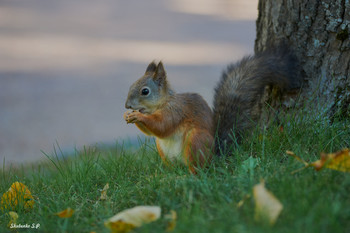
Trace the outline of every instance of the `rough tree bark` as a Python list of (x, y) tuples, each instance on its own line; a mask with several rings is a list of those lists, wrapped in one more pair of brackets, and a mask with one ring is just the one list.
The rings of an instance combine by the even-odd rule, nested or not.
[(350, 4), (348, 0), (259, 0), (259, 15), (257, 21), (257, 37), (255, 43), (255, 52), (264, 50), (269, 43), (275, 44), (281, 41), (285, 41), (289, 44), (299, 60), (301, 69), (300, 75), (304, 77), (304, 82), (302, 92), (303, 99), (312, 100), (316, 102), (313, 104), (321, 104), (323, 109), (333, 116), (335, 113), (339, 113), (343, 116), (350, 117), (350, 41), (349, 37), (350, 25)]

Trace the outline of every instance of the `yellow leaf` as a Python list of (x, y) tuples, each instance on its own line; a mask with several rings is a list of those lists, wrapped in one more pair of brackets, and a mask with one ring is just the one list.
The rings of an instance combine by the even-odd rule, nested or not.
[(244, 198), (237, 203), (237, 208), (241, 208), (247, 199), (248, 199), (252, 196), (249, 194), (247, 194), (243, 197)]
[(68, 208), (60, 212), (54, 214), (61, 218), (70, 218), (73, 214), (75, 211), (72, 209), (68, 207)]
[(271, 225), (273, 225), (276, 221), (279, 215), (283, 208), (283, 206), (277, 198), (269, 191), (265, 188), (265, 184), (264, 181), (263, 181), (253, 187), (253, 194), (255, 202), (255, 220), (258, 221), (266, 221)]
[(14, 182), (11, 186), (8, 191), (4, 193), (1, 199), (1, 210), (13, 210), (17, 208), (15, 207), (22, 206), (23, 206), (25, 210), (29, 210), (29, 209), (33, 208), (34, 203), (34, 199), (29, 190), (23, 183), (18, 182)]
[(177, 215), (176, 211), (172, 210), (171, 210), (169, 214), (165, 215), (165, 218), (169, 220), (168, 225), (166, 231), (168, 231), (169, 232), (174, 230), (176, 226), (177, 216)]
[(105, 226), (113, 233), (126, 233), (130, 231), (135, 228), (135, 226), (131, 224), (127, 223), (122, 220), (116, 220), (118, 221), (110, 222), (105, 222)]
[[(292, 152), (287, 150), (287, 154), (292, 156), (305, 165), (302, 169), (304, 169), (308, 167), (314, 167), (314, 169), (318, 171), (324, 168), (327, 168), (344, 172), (350, 172), (350, 150), (347, 148), (340, 151), (333, 153), (327, 154), (321, 153), (321, 159), (311, 163), (306, 162)], [(292, 172), (294, 173), (301, 170), (301, 169), (297, 169), (299, 170)]]
[(12, 211), (11, 211), (7, 214), (10, 216), (10, 220), (8, 224), (8, 227), (11, 227), (12, 224), (16, 224), (17, 223), (18, 215), (16, 212)]
[(335, 153), (326, 154), (322, 153), (321, 155), (321, 159), (314, 162), (309, 165), (313, 166), (316, 170), (321, 170), (323, 167), (344, 172), (350, 172), (350, 151), (348, 148), (342, 150)]
[(101, 200), (106, 200), (107, 198), (107, 191), (109, 188), (109, 183), (107, 183), (101, 191), (100, 201)]
[(160, 217), (161, 211), (160, 207), (156, 206), (139, 206), (129, 209), (127, 209), (119, 213), (105, 221), (104, 225), (114, 233), (121, 233), (128, 232), (133, 229), (133, 228), (142, 226), (143, 224), (151, 222), (156, 220)]

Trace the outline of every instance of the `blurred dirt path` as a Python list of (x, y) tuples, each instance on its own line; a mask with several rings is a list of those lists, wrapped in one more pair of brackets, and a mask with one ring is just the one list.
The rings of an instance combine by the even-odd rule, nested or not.
[(0, 4), (0, 166), (6, 159), (6, 164), (13, 162), (25, 162), (45, 158), (40, 151), (42, 150), (50, 154), (56, 141), (64, 151), (71, 151), (76, 148), (97, 143), (114, 144), (117, 139), (134, 138), (140, 134), (136, 128), (125, 124), (122, 118), (126, 94), (131, 83), (142, 75), (148, 63), (153, 60), (163, 60), (170, 80), (175, 90), (201, 93), (211, 106), (213, 88), (221, 73), (228, 63), (236, 60), (245, 55), (253, 52), (257, 0), (248, 1), (240, 0), (204, 0), (138, 1), (134, 0), (124, 1), (106, 0), (96, 1), (88, 0), (62, 1), (46, 0), (2, 0)]

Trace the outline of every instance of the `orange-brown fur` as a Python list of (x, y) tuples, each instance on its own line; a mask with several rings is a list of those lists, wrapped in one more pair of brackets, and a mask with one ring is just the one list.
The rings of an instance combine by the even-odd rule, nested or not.
[[(126, 107), (133, 109), (134, 111), (125, 113), (124, 118), (129, 123), (135, 123), (138, 128), (147, 135), (156, 136), (157, 148), (160, 156), (164, 161), (168, 161), (170, 156), (166, 154), (168, 151), (172, 152), (173, 138), (177, 135), (181, 136), (180, 142), (174, 142), (177, 146), (181, 144), (181, 153), (180, 158), (189, 168), (191, 172), (195, 173), (195, 168), (204, 166), (210, 160), (212, 156), (213, 135), (212, 134), (212, 111), (202, 97), (196, 94), (187, 93), (183, 94), (177, 94), (171, 89), (167, 83), (164, 69), (161, 63), (152, 71), (153, 64), (151, 63), (144, 76), (136, 82), (130, 89)], [(156, 97), (149, 97), (157, 100), (148, 100), (139, 94), (143, 86), (153, 86), (152, 92)], [(165, 145), (170, 145), (169, 147), (161, 148)], [(152, 81), (158, 84), (154, 86)]]
[(187, 139), (190, 143), (187, 143), (184, 149), (185, 149), (185, 155), (187, 155), (186, 160), (188, 157), (188, 165), (191, 172), (195, 173), (195, 167), (202, 167), (206, 165), (210, 162), (212, 155), (211, 146), (212, 148), (213, 139), (212, 135), (211, 135), (207, 132), (203, 130), (197, 129), (193, 129), (189, 134)]
[[(283, 90), (287, 90), (300, 87), (301, 77), (296, 76), (298, 67), (296, 59), (287, 46), (281, 46), (244, 58), (240, 62), (230, 65), (223, 75), (215, 90), (213, 112), (199, 94), (188, 93), (180, 94), (174, 92), (168, 83), (165, 70), (161, 62), (157, 65), (153, 62), (149, 64), (144, 75), (131, 85), (125, 107), (134, 110), (123, 115), (127, 123), (134, 123), (145, 134), (156, 137), (157, 148), (160, 156), (166, 162), (174, 158), (180, 158), (189, 168), (191, 172), (195, 173), (197, 167), (203, 167), (211, 160), (214, 147), (217, 155), (222, 154), (226, 155), (229, 150), (241, 141), (242, 137), (255, 126), (260, 117), (260, 110), (256, 108), (261, 101), (266, 86), (277, 86)], [(214, 146), (214, 134), (217, 140)]]

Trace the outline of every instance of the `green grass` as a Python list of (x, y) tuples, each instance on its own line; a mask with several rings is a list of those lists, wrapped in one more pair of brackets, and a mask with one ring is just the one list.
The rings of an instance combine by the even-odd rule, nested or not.
[[(0, 176), (0, 194), (4, 193), (15, 181), (25, 183), (36, 199), (34, 208), (28, 212), (17, 210), (19, 215), (18, 224), (40, 224), (40, 229), (17, 229), (18, 232), (110, 232), (104, 226), (104, 221), (122, 210), (139, 205), (160, 205), (162, 210), (162, 217), (157, 221), (134, 230), (134, 232), (165, 232), (167, 221), (163, 216), (173, 210), (178, 214), (177, 226), (173, 232), (211, 233), (216, 232), (258, 233), (289, 232), (327, 233), (332, 232), (350, 232), (350, 174), (327, 169), (319, 171), (309, 168), (292, 175), (291, 172), (302, 167), (301, 163), (286, 155), (285, 150), (291, 150), (307, 161), (317, 160), (321, 152), (333, 152), (349, 146), (350, 140), (349, 121), (343, 120), (331, 124), (322, 117), (304, 116), (292, 116), (285, 119), (283, 132), (276, 126), (263, 131), (258, 131), (232, 152), (233, 156), (215, 159), (209, 168), (200, 170), (198, 175), (192, 175), (182, 166), (168, 167), (164, 165), (157, 154), (153, 141), (149, 140), (133, 150), (118, 145), (109, 149), (89, 148), (63, 159), (58, 159), (59, 151), (38, 164), (17, 168), (2, 169)], [(262, 179), (266, 180), (266, 186), (283, 204), (284, 208), (275, 225), (271, 226), (254, 221), (254, 199), (248, 198), (241, 207), (237, 209), (237, 203), (247, 195), (252, 193), (252, 187)], [(75, 209), (74, 215), (68, 219), (61, 219), (53, 214), (68, 207)], [(12, 232), (6, 227), (9, 220), (6, 212), (0, 212), (0, 232)], [(110, 186), (107, 201), (99, 201), (100, 191), (107, 182)]]

